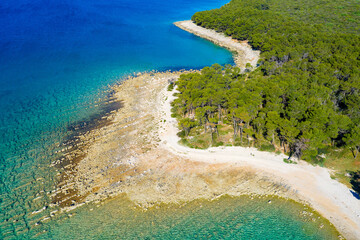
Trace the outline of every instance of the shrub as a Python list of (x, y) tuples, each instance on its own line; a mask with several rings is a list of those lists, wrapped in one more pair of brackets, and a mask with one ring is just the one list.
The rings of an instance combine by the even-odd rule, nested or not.
[(285, 158), (282, 160), (286, 163), (291, 164), (297, 164), (297, 162), (295, 162), (290, 159)]
[(188, 145), (190, 144), (189, 143), (187, 139), (183, 138), (180, 140), (180, 144), (187, 146), (192, 147)]
[(170, 83), (167, 89), (168, 91), (172, 91), (174, 88), (174, 84), (172, 83)]
[(273, 145), (269, 144), (262, 144), (261, 146), (260, 144), (259, 150), (262, 151), (273, 152), (275, 151), (275, 147)]
[(221, 142), (216, 142), (214, 145), (214, 147), (224, 146), (224, 142), (220, 141)]
[(177, 133), (177, 135), (178, 137), (183, 138), (185, 137), (185, 131), (183, 130)]

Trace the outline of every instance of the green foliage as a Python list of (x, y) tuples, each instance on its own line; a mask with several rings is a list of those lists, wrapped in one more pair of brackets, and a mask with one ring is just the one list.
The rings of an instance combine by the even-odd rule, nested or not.
[(285, 158), (282, 160), (286, 163), (291, 164), (297, 164), (297, 162), (295, 162), (290, 159)]
[(304, 152), (302, 158), (307, 161), (313, 164), (323, 166), (324, 164), (325, 158), (324, 158), (318, 154), (320, 153), (316, 150), (318, 149), (306, 149), (308, 150), (304, 150)]
[(193, 136), (194, 134), (192, 130), (190, 136), (192, 137), (187, 137), (188, 146), (192, 148), (199, 149), (206, 149), (210, 147), (212, 145), (211, 138), (209, 135), (200, 134), (195, 136)]
[[(296, 0), (234, 0), (219, 9), (196, 13), (191, 19), (203, 27), (214, 29), (239, 40), (248, 40), (254, 49), (261, 50), (261, 59), (256, 66), (247, 65), (246, 75), (240, 73), (240, 69), (236, 67), (215, 65), (204, 68), (201, 72), (181, 75), (176, 84), (178, 88), (177, 98), (172, 104), (172, 116), (178, 118), (180, 127), (184, 130), (179, 134), (184, 145), (196, 148), (206, 148), (210, 146), (230, 145), (247, 147), (257, 145), (260, 150), (282, 152), (290, 156), (304, 159), (314, 164), (324, 165), (337, 170), (336, 177), (344, 182), (349, 180), (344, 173), (350, 169), (351, 181), (354, 190), (360, 193), (360, 171), (353, 171), (359, 169), (360, 135), (360, 23), (360, 5), (357, 0), (342, 1)], [(288, 163), (297, 163), (287, 159), (283, 160)]]
[(346, 134), (343, 140), (351, 150), (353, 154), (354, 158), (357, 158), (358, 154), (360, 150), (360, 127), (359, 125), (357, 126), (352, 126), (351, 130)]
[(183, 130), (184, 131), (186, 136), (188, 135), (191, 129), (192, 128), (196, 126), (196, 122), (192, 119), (188, 118), (182, 118), (181, 120), (180, 118), (179, 125)]
[(168, 86), (167, 91), (173, 91), (174, 87), (174, 83), (170, 83)]
[(177, 133), (177, 135), (178, 137), (183, 138), (185, 137), (185, 131), (183, 130)]
[(305, 0), (290, 1), (280, 0), (234, 0), (219, 9), (195, 13), (192, 19), (196, 24), (222, 32), (239, 40), (248, 40), (252, 47), (261, 51), (261, 59), (256, 70), (250, 73), (252, 67), (247, 65), (248, 70), (246, 81), (236, 68), (216, 66), (205, 68), (201, 72), (179, 78), (180, 99), (177, 106), (182, 108), (182, 114), (193, 117), (199, 125), (216, 129), (218, 120), (233, 125), (235, 145), (243, 145), (244, 140), (269, 141), (274, 147), (279, 143), (282, 150), (293, 156), (300, 157), (314, 163), (322, 164), (325, 160), (321, 156), (322, 150), (331, 145), (351, 150), (355, 159), (360, 151), (360, 35), (360, 6), (356, 0), (344, 2), (339, 0), (321, 2)]
[(215, 147), (224, 146), (224, 142), (220, 141), (218, 142), (216, 142), (213, 146)]
[(234, 146), (248, 147), (248, 144), (240, 140), (240, 138), (236, 138), (234, 142)]
[(180, 140), (180, 144), (184, 145), (185, 146), (191, 147), (191, 146), (188, 141), (187, 139), (183, 138)]
[[(353, 125), (351, 120), (333, 101), (329, 101), (328, 90), (323, 85), (318, 91), (314, 92), (315, 85), (302, 83), (301, 80), (308, 81), (304, 78), (297, 76), (298, 81), (289, 81), (282, 76), (264, 76), (260, 71), (250, 72), (245, 82), (245, 76), (237, 74), (239, 69), (227, 66), (223, 67), (217, 64), (210, 67), (206, 67), (199, 73), (182, 74), (176, 83), (179, 91), (178, 96), (172, 103), (174, 115), (179, 118), (179, 126), (182, 130), (181, 137), (187, 137), (193, 128), (197, 130), (195, 136), (203, 132), (211, 138), (212, 145), (216, 147), (218, 136), (229, 132), (229, 128), (224, 129), (222, 124), (227, 123), (232, 125), (234, 138), (234, 145), (239, 146), (249, 145), (250, 141), (269, 142), (260, 144), (260, 150), (275, 151), (277, 142), (284, 152), (288, 152), (291, 156), (300, 157), (312, 163), (323, 164), (324, 159), (318, 156), (325, 153), (322, 149), (328, 148), (329, 144), (342, 145), (349, 143), (349, 147), (357, 150), (358, 127), (349, 128)], [(196, 147), (203, 148), (209, 145), (199, 144), (195, 141), (189, 141)]]
[(272, 145), (267, 144), (263, 144), (258, 148), (260, 151), (275, 152), (275, 147)]

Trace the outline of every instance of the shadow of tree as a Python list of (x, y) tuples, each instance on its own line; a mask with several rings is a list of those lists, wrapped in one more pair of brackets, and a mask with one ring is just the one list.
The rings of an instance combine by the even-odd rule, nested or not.
[(350, 190), (351, 194), (356, 198), (359, 200), (360, 200), (360, 195), (354, 191), (352, 190)]
[(351, 178), (350, 181), (351, 184), (353, 189), (355, 192), (357, 196), (354, 195), (354, 192), (351, 191), (353, 195), (359, 199), (360, 199), (359, 197), (360, 191), (360, 170), (356, 171), (353, 171), (349, 172)]

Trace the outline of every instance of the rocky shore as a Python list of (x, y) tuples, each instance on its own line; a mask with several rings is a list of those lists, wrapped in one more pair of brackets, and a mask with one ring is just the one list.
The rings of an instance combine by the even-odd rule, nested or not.
[[(224, 195), (234, 196), (249, 195), (255, 197), (277, 196), (310, 205), (333, 223), (343, 235), (349, 239), (356, 239), (359, 227), (356, 215), (358, 208), (356, 198), (350, 199), (346, 187), (332, 179), (326, 170), (303, 163), (295, 165), (290, 165), (283, 162), (282, 157), (248, 148), (233, 147), (204, 150), (189, 149), (178, 144), (176, 121), (170, 117), (170, 102), (173, 98), (173, 92), (166, 91), (168, 82), (178, 78), (181, 72), (167, 72), (163, 73), (146, 73), (130, 79), (115, 87), (117, 99), (123, 101), (123, 107), (111, 115), (112, 124), (92, 131), (83, 136), (83, 141), (93, 141), (86, 151), (86, 155), (73, 169), (72, 173), (61, 186), (58, 192), (76, 193), (73, 199), (74, 205), (64, 207), (63, 210), (69, 210), (89, 202), (100, 202), (109, 198), (124, 194), (137, 205), (144, 209), (164, 203), (175, 203), (182, 204), (199, 198), (211, 200)], [(58, 201), (67, 201), (67, 197)]]
[(232, 163), (210, 163), (195, 161), (168, 150), (160, 135), (164, 128), (164, 123), (168, 120), (163, 109), (168, 81), (178, 78), (181, 72), (167, 72), (163, 73), (146, 73), (130, 79), (115, 87), (116, 92), (115, 97), (125, 105), (111, 116), (111, 124), (92, 131), (82, 136), (83, 141), (89, 141), (93, 143), (84, 151), (86, 156), (73, 167), (72, 174), (67, 177), (53, 197), (65, 192), (74, 193), (73, 195), (60, 195), (57, 199), (57, 205), (72, 198), (73, 206), (65, 205), (69, 210), (82, 203), (98, 201), (124, 193), (133, 201), (140, 206), (147, 208), (160, 203), (181, 203), (200, 198), (209, 199), (217, 198), (225, 194), (233, 196), (248, 195), (275, 195), (297, 199), (296, 194), (287, 185), (282, 183), (280, 178), (267, 173), (259, 173), (254, 168), (247, 166), (236, 166)]
[[(65, 211), (89, 202), (100, 202), (110, 197), (126, 194), (129, 199), (144, 209), (163, 203), (183, 203), (200, 198), (212, 200), (224, 195), (236, 196), (247, 195), (256, 197), (270, 195), (290, 199), (310, 205), (333, 223), (342, 234), (349, 239), (356, 239), (360, 234), (360, 207), (357, 200), (351, 195), (350, 190), (343, 185), (331, 179), (328, 170), (311, 166), (303, 162), (296, 165), (288, 165), (282, 161), (282, 156), (277, 156), (251, 149), (238, 147), (211, 149), (204, 151), (187, 148), (178, 144), (176, 121), (171, 118), (170, 103), (173, 98), (173, 92), (167, 91), (168, 82), (176, 80), (183, 71), (178, 72), (144, 73), (130, 78), (114, 87), (114, 101), (121, 102), (122, 107), (106, 116), (107, 124), (83, 134), (78, 138), (87, 144), (81, 149), (82, 159), (74, 164), (69, 164), (67, 174), (52, 195), (54, 205), (62, 205)], [(236, 62), (241, 66), (250, 60), (256, 63), (258, 56), (249, 54), (243, 63)], [(238, 57), (245, 54), (238, 49)]]
[(233, 55), (235, 64), (243, 70), (245, 69), (247, 63), (250, 63), (253, 68), (255, 68), (260, 57), (260, 51), (253, 50), (249, 44), (245, 41), (238, 41), (230, 37), (218, 32), (214, 30), (204, 28), (197, 25), (190, 20), (185, 21), (181, 21), (173, 23), (178, 27), (182, 29), (200, 37), (208, 40), (218, 45), (228, 49), (234, 53)]

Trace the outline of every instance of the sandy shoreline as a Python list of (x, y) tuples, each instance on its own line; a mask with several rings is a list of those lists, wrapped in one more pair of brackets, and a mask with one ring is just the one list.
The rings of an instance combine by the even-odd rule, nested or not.
[[(160, 135), (162, 140), (163, 146), (178, 155), (186, 157), (193, 160), (210, 163), (233, 163), (237, 165), (254, 167), (258, 171), (271, 173), (280, 178), (282, 182), (291, 187), (292, 190), (296, 192), (297, 197), (308, 204), (320, 213), (326, 218), (330, 220), (347, 239), (360, 239), (360, 205), (359, 200), (354, 197), (348, 187), (330, 178), (330, 170), (317, 166), (315, 167), (301, 160), (297, 165), (284, 163), (283, 159), (288, 157), (259, 151), (253, 148), (234, 147), (218, 148), (210, 148), (207, 150), (199, 150), (187, 148), (178, 144), (179, 139), (176, 135), (177, 130), (174, 122), (171, 118), (170, 103), (174, 98), (171, 93), (165, 93), (165, 99), (167, 99), (163, 104), (163, 109), (166, 120), (163, 125), (164, 130)], [(246, 43), (240, 43), (221, 33), (198, 26), (191, 21), (181, 21), (174, 24), (180, 28), (236, 52), (235, 61), (239, 67), (244, 68), (246, 62), (250, 62), (252, 66), (256, 66), (257, 61), (259, 60), (260, 52), (252, 50), (250, 46)]]
[[(173, 99), (173, 93), (166, 90), (169, 80), (177, 79), (182, 72), (165, 72), (161, 73), (146, 73), (131, 78), (114, 88), (116, 99), (124, 103), (124, 107), (113, 113), (108, 119), (113, 123), (99, 129), (95, 129), (81, 136), (82, 141), (90, 143), (83, 151), (86, 156), (74, 167), (73, 173), (52, 196), (56, 196), (62, 193), (74, 189), (79, 200), (77, 206), (89, 202), (96, 202), (125, 193), (131, 201), (144, 208), (161, 203), (181, 203), (201, 198), (214, 199), (226, 194), (231, 196), (250, 195), (275, 195), (308, 204), (331, 222), (348, 239), (360, 239), (360, 204), (347, 187), (330, 178), (329, 170), (319, 167), (315, 167), (301, 161), (297, 165), (283, 163), (284, 156), (259, 151), (255, 149), (238, 147), (212, 148), (205, 150), (190, 149), (178, 144), (176, 120), (171, 118), (170, 103)], [(66, 196), (58, 201), (68, 201), (71, 196)], [(67, 209), (71, 211), (75, 206)]]
[[(179, 78), (180, 72), (168, 73), (145, 74), (128, 80), (119, 86), (115, 88), (116, 92), (115, 96), (124, 103), (124, 107), (112, 115), (111, 120), (113, 124), (92, 131), (82, 137), (83, 141), (91, 141), (90, 146), (84, 150), (86, 156), (76, 165), (72, 175), (61, 184), (62, 188), (52, 194), (56, 196), (63, 192), (75, 192), (69, 189), (75, 189), (79, 199), (82, 201), (77, 204), (101, 200), (124, 193), (134, 202), (143, 207), (148, 207), (160, 202), (169, 203), (176, 203), (187, 202), (198, 198), (213, 199), (225, 194), (236, 196), (247, 194), (263, 195), (277, 192), (279, 196), (294, 195), (287, 186), (281, 184), (281, 179), (276, 180), (273, 176), (266, 174), (259, 174), (250, 167), (235, 167), (231, 164), (225, 163), (210, 164), (205, 162), (194, 161), (169, 150), (163, 144), (161, 133), (164, 129), (164, 96), (169, 93), (166, 90), (168, 80)], [(69, 196), (59, 201), (69, 201)], [(173, 118), (167, 122), (174, 122)]]
[[(87, 155), (76, 167), (76, 172), (68, 181), (66, 185), (71, 189), (76, 189), (84, 201), (79, 203), (96, 202), (125, 193), (130, 200), (145, 209), (160, 203), (184, 203), (197, 199), (215, 199), (223, 195), (237, 196), (246, 195), (262, 196), (273, 195), (308, 204), (326, 218), (348, 239), (358, 239), (360, 232), (360, 212), (359, 201), (354, 197), (346, 186), (331, 179), (327, 169), (312, 166), (302, 161), (297, 165), (283, 163), (283, 156), (265, 152), (261, 152), (251, 148), (234, 147), (212, 148), (205, 150), (191, 149), (178, 144), (176, 120), (171, 118), (170, 103), (173, 99), (173, 92), (167, 91), (168, 80), (177, 78), (181, 73), (166, 73), (144, 74), (126, 81), (116, 89), (116, 97), (124, 102), (124, 107), (112, 116), (113, 124), (107, 126), (97, 130), (84, 138), (96, 138), (87, 151)], [(66, 187), (60, 190), (65, 191)]]
[(260, 57), (260, 51), (256, 51), (252, 49), (250, 45), (245, 41), (241, 42), (224, 35), (223, 33), (219, 33), (215, 31), (210, 29), (206, 29), (195, 24), (190, 20), (185, 21), (181, 21), (173, 23), (178, 27), (182, 29), (200, 37), (208, 40), (218, 45), (226, 48), (233, 52), (233, 56), (235, 64), (243, 70), (244, 70), (247, 63), (250, 63), (252, 67), (256, 67), (258, 61)]
[(164, 130), (159, 134), (164, 148), (168, 149), (173, 153), (190, 159), (196, 161), (214, 164), (221, 163), (230, 163), (236, 166), (252, 167), (258, 172), (272, 174), (277, 177), (272, 178), (275, 182), (279, 177), (282, 184), (291, 187), (291, 190), (297, 195), (285, 194), (285, 196), (296, 200), (300, 200), (308, 204), (335, 225), (340, 232), (348, 239), (359, 239), (360, 235), (360, 207), (359, 200), (354, 197), (346, 186), (330, 178), (330, 174), (328, 169), (317, 166), (313, 166), (301, 160), (298, 164), (287, 164), (283, 162), (285, 155), (276, 155), (272, 153), (258, 151), (256, 148), (233, 147), (211, 148), (204, 150), (191, 149), (183, 146), (178, 143), (179, 139), (176, 135), (177, 130), (174, 119), (171, 118), (170, 103), (174, 98), (171, 92), (167, 92), (163, 94), (167, 100), (162, 104), (162, 110), (165, 114), (165, 121), (163, 125)]

